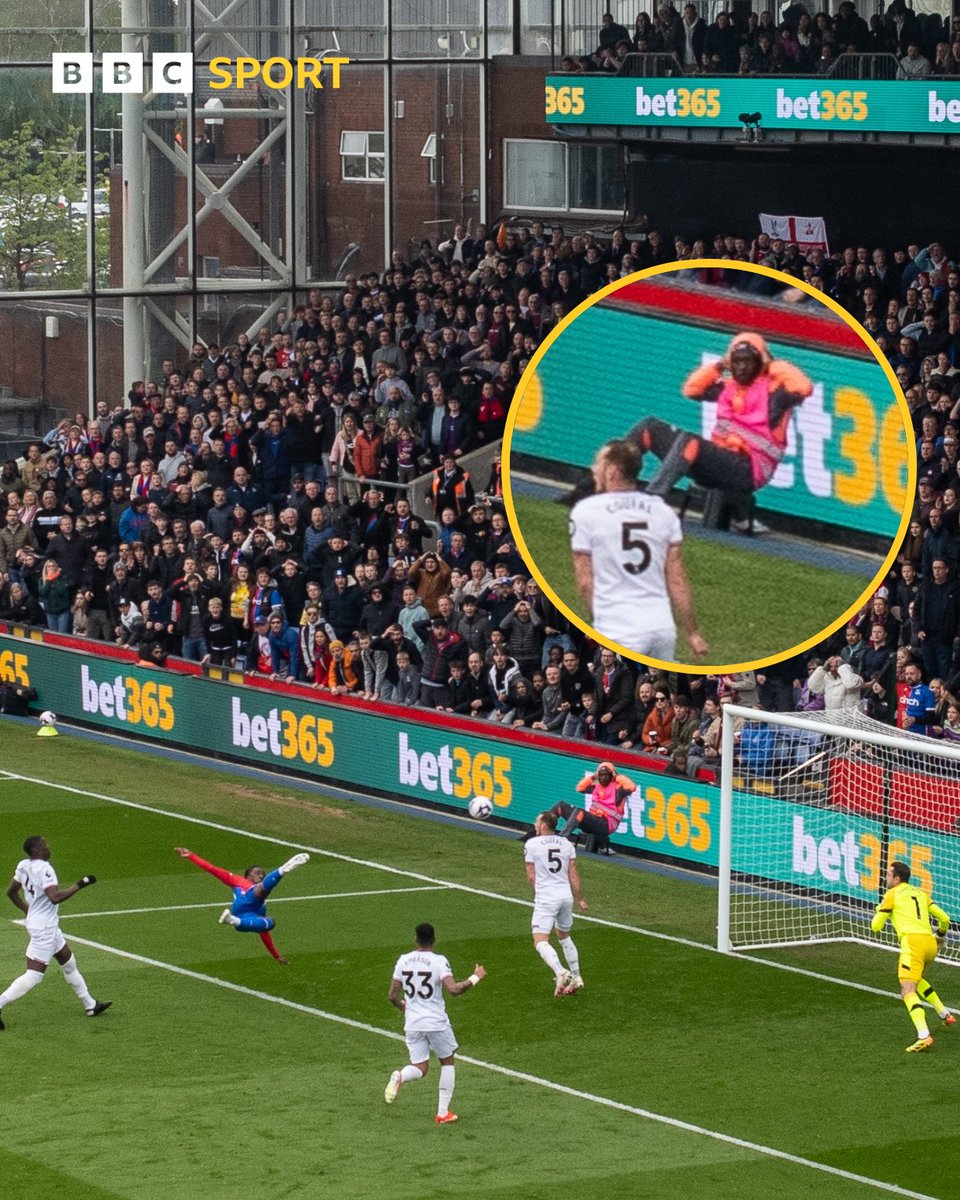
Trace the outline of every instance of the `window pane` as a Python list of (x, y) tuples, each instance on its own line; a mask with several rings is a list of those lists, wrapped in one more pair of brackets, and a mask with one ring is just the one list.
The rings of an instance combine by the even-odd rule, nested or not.
[(361, 179), (365, 177), (365, 158), (362, 156), (345, 156), (343, 159), (343, 177), (346, 179)]
[(356, 155), (365, 153), (366, 147), (366, 136), (363, 132), (343, 131), (341, 135), (340, 153), (344, 155)]
[(384, 151), (384, 135), (382, 131), (380, 132), (371, 132), (367, 134), (367, 142), (368, 150), (372, 153), (377, 153), (382, 154)]
[(384, 166), (384, 158), (371, 155), (368, 160), (369, 178), (379, 180), (383, 180), (385, 175)]
[(505, 205), (509, 207), (538, 208), (564, 208), (566, 204), (565, 185), (565, 145), (553, 142), (525, 141), (506, 141)]
[(622, 174), (619, 148), (614, 146), (591, 146), (571, 145), (570, 150), (570, 207), (574, 209), (605, 210), (619, 211), (622, 206)]

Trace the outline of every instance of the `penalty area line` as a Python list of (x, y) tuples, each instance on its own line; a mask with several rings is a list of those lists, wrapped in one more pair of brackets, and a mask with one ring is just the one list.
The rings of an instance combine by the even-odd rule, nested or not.
[[(625, 1103), (597, 1094), (576, 1089), (549, 1079), (457, 1053), (460, 1061), (480, 1069), (590, 1103), (763, 1156), (863, 1185), (910, 1200), (938, 1200), (938, 1198), (764, 1145)], [(72, 934), (71, 940), (95, 950), (252, 998), (283, 1007), (342, 1026), (399, 1042), (405, 1041), (402, 1034), (230, 981), (127, 951)]]

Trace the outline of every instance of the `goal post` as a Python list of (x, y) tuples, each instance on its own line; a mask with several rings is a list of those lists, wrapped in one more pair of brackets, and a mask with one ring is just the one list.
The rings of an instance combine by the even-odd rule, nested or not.
[[(854, 710), (808, 713), (771, 713), (731, 704), (724, 706), (721, 735), (721, 796), (718, 848), (718, 949), (724, 953), (840, 940), (878, 944), (868, 925), (885, 887), (889, 862), (900, 859), (910, 865), (911, 882), (929, 892), (960, 926), (960, 745), (893, 729)], [(940, 957), (960, 964), (960, 942), (949, 936)], [(888, 945), (896, 944), (889, 926), (884, 936)]]

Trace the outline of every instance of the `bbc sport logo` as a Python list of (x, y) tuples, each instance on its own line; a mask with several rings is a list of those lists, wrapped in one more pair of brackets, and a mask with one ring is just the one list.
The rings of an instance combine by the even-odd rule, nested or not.
[[(262, 62), (252, 57), (214, 58), (209, 64), (211, 90), (241, 89), (256, 80), (272, 90), (284, 90), (289, 87), (322, 89), (325, 85), (337, 91), (341, 85), (341, 68), (351, 62), (346, 56), (289, 58), (272, 57)], [(193, 54), (156, 53), (146, 63), (143, 54), (132, 52), (108, 52), (103, 54), (101, 90), (105, 93), (144, 93), (145, 74), (148, 64), (151, 71), (151, 90), (156, 93), (188, 94), (194, 92)], [(92, 93), (94, 89), (94, 55), (88, 52), (52, 54), (52, 93)]]

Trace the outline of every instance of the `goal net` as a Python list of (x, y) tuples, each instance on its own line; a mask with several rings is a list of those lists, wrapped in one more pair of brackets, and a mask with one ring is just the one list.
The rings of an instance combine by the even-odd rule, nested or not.
[[(911, 882), (929, 892), (955, 923), (960, 922), (960, 745), (893, 729), (853, 710), (797, 714), (771, 713), (729, 705), (724, 712), (721, 770), (718, 947), (722, 952), (833, 941), (879, 942), (868, 926), (880, 896), (885, 892), (888, 863), (898, 859), (910, 865)], [(949, 936), (940, 957), (960, 963), (960, 941)], [(890, 945), (896, 943), (889, 923), (882, 938)]]

